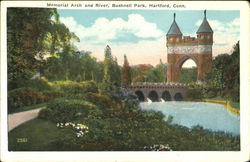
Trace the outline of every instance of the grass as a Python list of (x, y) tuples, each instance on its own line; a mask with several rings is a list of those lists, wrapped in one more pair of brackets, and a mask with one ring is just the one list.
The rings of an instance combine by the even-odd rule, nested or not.
[(210, 98), (208, 99), (217, 100), (226, 100), (226, 99), (220, 96), (215, 96), (217, 97)]
[[(154, 124), (150, 126), (143, 128), (144, 131), (147, 130), (147, 135), (143, 134), (141, 129), (131, 131), (130, 129), (126, 130), (120, 129), (118, 128), (114, 129), (113, 127), (108, 130), (114, 132), (111, 134), (116, 134), (117, 129), (121, 131), (127, 135), (119, 137), (112, 135), (108, 136), (107, 130), (105, 134), (105, 129), (98, 128), (94, 128), (92, 124), (91, 130), (95, 130), (93, 136), (80, 140), (86, 148), (81, 151), (90, 151), (95, 149), (99, 151), (116, 150), (111, 148), (120, 142), (125, 142), (129, 140), (137, 141), (137, 143), (130, 143), (135, 144), (134, 147), (138, 146), (138, 141), (151, 140), (155, 137), (158, 137), (167, 140), (162, 140), (173, 146), (174, 150), (179, 151), (196, 151), (201, 150), (206, 151), (215, 151), (221, 150), (228, 151), (232, 150), (236, 151), (240, 149), (239, 139), (222, 135), (216, 135), (202, 131), (198, 130), (192, 130), (191, 132), (179, 126), (174, 125), (165, 127), (159, 126), (157, 122), (156, 124), (160, 127), (156, 129), (154, 128), (156, 127), (150, 128), (151, 126), (155, 126)], [(51, 122), (46, 120), (39, 119), (35, 119), (16, 128), (9, 132), (9, 137), (8, 141), (9, 151), (56, 151), (54, 150), (62, 151), (66, 148), (68, 151), (72, 151), (76, 150), (80, 151), (82, 149), (74, 149), (74, 144), (70, 142), (72, 142), (72, 138), (67, 129), (60, 129), (56, 127), (56, 123)], [(118, 127), (120, 122), (115, 122)], [(128, 123), (130, 126), (136, 123)], [(95, 139), (95, 136), (102, 137)], [(149, 130), (154, 129), (154, 132)], [(60, 141), (55, 143), (56, 140)], [(148, 122), (147, 125), (151, 125)], [(104, 148), (109, 146), (110, 148)], [(120, 120), (114, 120), (116, 121), (121, 121)], [(106, 126), (109, 122), (105, 124)]]
[[(230, 101), (231, 106), (232, 106), (237, 109), (240, 110), (240, 103), (236, 102)], [(227, 99), (220, 96), (216, 96), (218, 97), (210, 98), (208, 99), (217, 100), (227, 100)]]
[(21, 107), (13, 111), (7, 113), (11, 114), (15, 113), (20, 112), (31, 110), (43, 107), (45, 107), (47, 103), (43, 103), (39, 104), (28, 106)]
[(27, 151), (38, 151), (45, 150), (46, 146), (47, 145), (53, 140), (59, 136), (62, 135), (62, 131), (57, 128), (55, 123), (52, 123), (52, 122), (39, 119), (35, 119), (18, 127), (9, 132), (9, 151), (14, 151), (18, 150)]
[(237, 109), (240, 110), (240, 103), (236, 102), (231, 102), (233, 101), (230, 102), (231, 106), (232, 106)]

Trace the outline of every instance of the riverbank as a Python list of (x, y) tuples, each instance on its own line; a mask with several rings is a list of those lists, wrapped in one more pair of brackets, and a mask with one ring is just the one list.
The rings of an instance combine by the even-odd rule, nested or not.
[(231, 105), (230, 101), (224, 100), (219, 100), (207, 99), (203, 99), (203, 102), (216, 103), (225, 105), (226, 109), (233, 113), (237, 115), (240, 115), (240, 110), (236, 108)]

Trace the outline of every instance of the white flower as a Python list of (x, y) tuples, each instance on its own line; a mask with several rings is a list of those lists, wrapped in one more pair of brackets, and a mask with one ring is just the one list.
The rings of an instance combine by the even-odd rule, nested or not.
[(74, 129), (80, 130), (82, 128), (78, 125), (74, 127), (76, 128)]
[(77, 137), (82, 137), (83, 135), (84, 134), (78, 133), (76, 133)]

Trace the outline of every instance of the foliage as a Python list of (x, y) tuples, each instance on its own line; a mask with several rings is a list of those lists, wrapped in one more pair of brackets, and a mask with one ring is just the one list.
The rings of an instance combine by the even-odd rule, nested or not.
[(239, 67), (239, 60), (240, 54), (239, 47), (239, 43), (238, 41), (234, 47), (233, 46), (233, 51), (231, 55), (226, 54), (218, 55), (213, 61), (212, 69), (211, 73), (206, 76), (207, 87), (206, 88), (208, 92), (213, 93), (220, 96), (223, 96), (233, 101), (238, 102), (239, 102), (239, 86), (240, 82)]
[(53, 118), (53, 112), (50, 108), (46, 108), (39, 111), (39, 118), (43, 119), (50, 120)]
[(70, 81), (55, 81), (57, 82), (52, 82), (51, 85), (53, 89), (54, 92), (59, 92), (57, 93), (61, 94), (66, 97), (73, 97), (79, 94), (83, 94), (89, 92), (94, 92), (92, 93), (98, 92), (98, 88), (97, 84), (93, 81), (76, 82)]
[(128, 56), (124, 55), (124, 62), (123, 66), (122, 81), (123, 85), (127, 85), (126, 86), (130, 84), (131, 82), (131, 72), (128, 60), (127, 61), (127, 57)]
[(180, 83), (193, 83), (197, 82), (197, 67), (193, 67), (191, 68), (182, 68), (180, 72)]
[(162, 74), (161, 76), (162, 70), (162, 69), (158, 67), (162, 67), (157, 65), (156, 68), (151, 65), (143, 64), (139, 64), (141, 65), (134, 66), (131, 68), (132, 72), (132, 81), (135, 82), (161, 82)]
[(43, 69), (44, 60), (44, 56), (48, 55), (52, 55), (65, 47), (70, 46), (70, 40), (78, 38), (74, 34), (69, 32), (65, 25), (59, 22), (59, 16), (56, 9), (35, 8), (8, 8), (7, 13), (7, 27), (8, 33), (7, 38), (8, 68), (8, 82), (11, 83), (15, 81), (26, 80), (30, 79), (32, 76), (38, 72), (42, 73)]
[(114, 90), (113, 86), (109, 83), (105, 81), (103, 82), (98, 84), (98, 89), (100, 94), (108, 96), (111, 96), (112, 94), (113, 88)]
[(105, 82), (109, 84), (114, 85), (112, 84), (120, 85), (121, 79), (120, 67), (118, 65), (116, 59), (114, 59), (112, 55), (111, 48), (107, 45), (105, 49), (104, 63), (103, 68), (104, 77), (103, 78), (103, 82)]
[(39, 91), (47, 91), (51, 90), (51, 88), (47, 80), (43, 77), (42, 78), (27, 80), (18, 80), (14, 81), (10, 84), (9, 85), (9, 90), (10, 90), (23, 87), (28, 88), (33, 88)]
[(160, 63), (155, 66), (155, 67), (149, 64), (141, 64), (134, 66), (131, 67), (131, 71), (132, 79), (133, 82), (166, 82), (167, 80), (167, 65), (165, 64), (160, 60)]
[(27, 106), (41, 103), (45, 101), (46, 100), (46, 96), (42, 93), (35, 89), (29, 88), (17, 88), (19, 89), (15, 89), (8, 92), (8, 111), (10, 111), (10, 112), (23, 106)]
[[(21, 78), (26, 79), (30, 78), (34, 72), (33, 70), (37, 68), (39, 61), (35, 59), (35, 56), (39, 51), (40, 53), (42, 41), (45, 37), (49, 27), (52, 26), (51, 20), (50, 20), (54, 13), (54, 9), (40, 9), (22, 8), (16, 9), (18, 8), (9, 8), (7, 11), (7, 21), (8, 37), (7, 35), (8, 43), (8, 71), (9, 75), (8, 76), (10, 81)], [(39, 19), (39, 21), (36, 20)]]
[(158, 65), (157, 64), (155, 68), (157, 72), (158, 70), (159, 73), (159, 82), (167, 82), (167, 64), (164, 64), (160, 58), (160, 63)]
[(88, 101), (89, 101), (94, 104), (103, 109), (111, 108), (116, 105), (115, 101), (110, 97), (106, 95), (102, 95), (98, 93), (95, 93), (89, 92), (87, 93), (86, 93), (84, 98)]
[(90, 117), (96, 117), (101, 114), (100, 110), (99, 112), (96, 106), (91, 103), (84, 100), (75, 100), (61, 99), (57, 99), (55, 100), (54, 100), (47, 105), (47, 109), (45, 109), (39, 113), (39, 117), (44, 119), (48, 119), (55, 122), (68, 122), (79, 119), (79, 118)]
[(121, 81), (122, 83), (121, 78), (122, 80), (121, 75), (121, 68), (118, 64), (116, 56), (113, 62), (114, 73), (113, 74), (116, 80), (115, 83), (116, 87), (117, 85), (121, 85)]
[(187, 89), (186, 96), (185, 100), (191, 101), (196, 100), (201, 100), (203, 98), (202, 89), (202, 88), (198, 86), (193, 86), (195, 87), (191, 87)]

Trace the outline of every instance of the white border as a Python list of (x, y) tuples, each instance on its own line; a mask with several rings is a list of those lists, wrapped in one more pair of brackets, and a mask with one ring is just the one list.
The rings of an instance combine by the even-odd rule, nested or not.
[[(249, 160), (249, 143), (250, 145), (249, 136), (249, 118), (250, 114), (249, 87), (250, 80), (249, 79), (249, 22), (249, 7), (247, 2), (241, 1), (230, 1), (226, 2), (220, 1), (193, 2), (185, 1), (169, 1), (138, 1), (140, 2), (132, 1), (67, 1), (69, 2), (63, 1), (40, 1), (36, 2), (28, 1), (5, 1), (1, 3), (1, 101), (1, 160), (4, 161), (76, 161), (150, 161), (216, 161), (220, 162), (225, 161), (245, 161)], [(115, 3), (122, 4), (134, 3), (141, 4), (147, 4), (151, 3), (158, 4), (183, 4), (187, 7), (182, 9), (174, 8), (170, 9), (162, 8), (158, 10), (205, 10), (203, 9), (212, 10), (240, 10), (240, 80), (240, 86), (241, 114), (240, 118), (241, 136), (241, 151), (193, 151), (189, 152), (185, 151), (175, 152), (8, 152), (7, 147), (7, 78), (7, 65), (6, 46), (7, 48), (6, 39), (6, 7), (43, 7), (47, 8), (47, 2), (52, 3), (64, 3), (75, 4), (79, 3), (84, 4), (94, 3), (111, 4)], [(75, 8), (67, 7), (71, 9), (84, 9), (85, 7)], [(104, 8), (94, 8), (95, 9), (106, 9)], [(119, 10), (123, 8), (115, 8)], [(85, 8), (86, 9), (94, 9), (92, 8)], [(137, 8), (129, 8), (132, 9), (139, 9)], [(62, 10), (64, 7), (60, 7)], [(107, 9), (113, 9), (111, 8), (105, 8)]]

